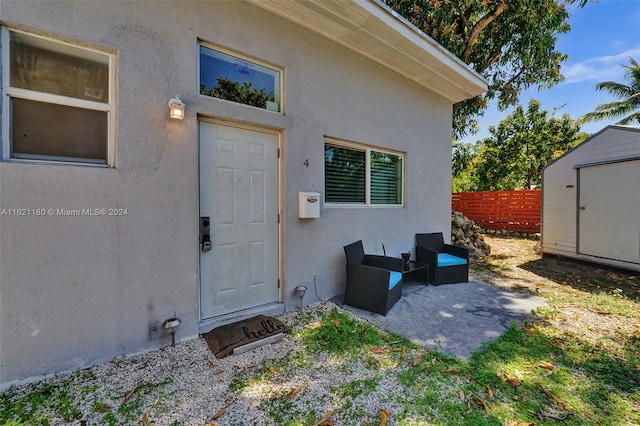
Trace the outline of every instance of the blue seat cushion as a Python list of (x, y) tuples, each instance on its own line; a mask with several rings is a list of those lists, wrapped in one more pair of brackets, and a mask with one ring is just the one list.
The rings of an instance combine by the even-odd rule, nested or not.
[(438, 267), (455, 266), (459, 265), (463, 265), (467, 263), (467, 260), (447, 253), (438, 253)]
[(389, 290), (393, 289), (397, 284), (401, 282), (402, 278), (402, 273), (400, 272), (394, 271), (390, 271), (389, 280)]

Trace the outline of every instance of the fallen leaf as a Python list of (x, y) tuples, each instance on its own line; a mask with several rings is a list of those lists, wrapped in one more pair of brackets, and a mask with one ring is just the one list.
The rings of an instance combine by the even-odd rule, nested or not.
[(511, 378), (507, 376), (505, 380), (506, 380), (506, 382), (515, 387), (520, 386), (521, 382), (518, 380), (514, 378)]
[(421, 363), (422, 359), (421, 357), (418, 357), (413, 361), (412, 366), (414, 367)]
[(284, 398), (284, 401), (288, 401), (292, 399), (296, 394), (300, 392), (300, 391), (303, 387), (303, 385), (298, 385), (300, 386), (297, 386), (288, 392)]
[(443, 370), (443, 372), (450, 373), (454, 375), (458, 375), (460, 374), (458, 370), (451, 368)]
[(523, 404), (526, 404), (528, 401), (528, 395), (526, 392), (523, 396), (522, 401)]
[(340, 321), (338, 320), (334, 320), (334, 322), (333, 323), (336, 328), (340, 326)]
[(212, 421), (214, 420), (216, 420), (226, 413), (226, 409), (222, 408), (224, 409), (219, 410), (211, 419)]
[(399, 366), (399, 362), (397, 362), (393, 364), (390, 367), (390, 369), (395, 369)]
[(142, 423), (147, 422), (148, 418), (147, 414), (145, 414), (147, 413), (143, 414), (139, 422), (140, 423)]
[(462, 401), (460, 402), (465, 402), (465, 395), (463, 390), (459, 390), (458, 392), (460, 400)]
[(484, 386), (486, 386), (487, 392), (489, 398), (493, 398), (494, 395), (491, 387), (487, 384)]
[(406, 348), (402, 348), (401, 354), (401, 358), (405, 358), (406, 356), (407, 351)]
[(148, 366), (148, 362), (144, 362), (144, 363), (140, 365), (137, 369), (140, 370), (144, 369)]
[(113, 407), (108, 405), (100, 405), (93, 410), (96, 412), (103, 413), (108, 412), (113, 409)]
[(209, 422), (207, 426), (217, 426), (217, 423), (213, 422)]
[(386, 426), (390, 414), (387, 410), (383, 409), (381, 409), (379, 410), (380, 422), (380, 426)]
[(484, 411), (487, 411), (489, 407), (488, 408), (488, 403), (482, 398), (478, 396), (475, 396), (475, 399), (476, 403), (482, 407)]
[(562, 400), (549, 391), (544, 388), (540, 383), (536, 383), (537, 386), (551, 399), (555, 402), (559, 404), (562, 404), (563, 402)]
[(333, 412), (329, 411), (328, 411), (319, 422), (314, 425), (315, 426), (331, 426), (335, 425), (336, 421), (331, 420), (330, 418)]
[(379, 354), (387, 352), (388, 351), (384, 348), (370, 348), (370, 351), (375, 354)]
[(555, 369), (555, 366), (552, 364), (546, 361), (541, 361), (538, 365), (539, 367), (544, 368), (545, 368), (551, 371)]
[(122, 402), (122, 404), (126, 404), (131, 398), (135, 393), (136, 392), (136, 388), (134, 388), (126, 395)]

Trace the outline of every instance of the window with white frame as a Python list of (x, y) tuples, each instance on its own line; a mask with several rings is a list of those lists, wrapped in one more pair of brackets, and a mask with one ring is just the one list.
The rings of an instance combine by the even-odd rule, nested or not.
[(112, 55), (23, 32), (10, 30), (2, 27), (3, 83), (6, 95), (4, 111), (10, 111), (3, 123), (4, 145), (4, 158), (107, 165), (112, 164), (111, 117), (113, 109), (112, 80)]
[(325, 139), (325, 203), (337, 205), (390, 206), (401, 206), (403, 202), (403, 180), (404, 173), (403, 164), (404, 156), (400, 153), (335, 140)]
[(199, 83), (200, 94), (282, 113), (281, 92), (282, 71), (275, 67), (228, 52), (222, 49), (199, 45), (199, 58), (200, 70)]

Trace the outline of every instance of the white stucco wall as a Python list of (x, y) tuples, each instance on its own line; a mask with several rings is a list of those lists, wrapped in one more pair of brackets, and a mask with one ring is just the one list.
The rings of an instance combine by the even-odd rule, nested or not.
[[(282, 130), (281, 184), (283, 248), (282, 301), (289, 310), (298, 306), (293, 289), (301, 283), (309, 287), (304, 303), (316, 302), (312, 284), (315, 273), (319, 297), (328, 298), (344, 292), (344, 245), (362, 238), (368, 253), (381, 253), (382, 242), (391, 256), (413, 248), (415, 232), (450, 231), (451, 102), (383, 67), (309, 31), (244, 2), (28, 2), (0, 1), (0, 19), (6, 25), (98, 46), (116, 52), (116, 168), (100, 168), (0, 162), (0, 208), (126, 208), (129, 214), (119, 217), (0, 217), (0, 384), (65, 370), (168, 344), (167, 333), (152, 330), (175, 313), (183, 320), (178, 340), (198, 335), (198, 115)], [(406, 152), (406, 207), (398, 208), (323, 209), (320, 219), (300, 220), (297, 216), (297, 192), (304, 189), (324, 193), (324, 135)], [(198, 95), (197, 48), (198, 38), (282, 66), (285, 70), (285, 115)], [(169, 121), (166, 101), (178, 92), (187, 105), (187, 118), (180, 122)]]

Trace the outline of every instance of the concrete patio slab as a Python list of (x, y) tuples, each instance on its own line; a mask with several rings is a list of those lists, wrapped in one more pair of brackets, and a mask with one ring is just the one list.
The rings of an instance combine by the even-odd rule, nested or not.
[(473, 282), (430, 286), (409, 281), (404, 283), (402, 297), (389, 312), (386, 317), (344, 305), (343, 307), (361, 317), (385, 330), (405, 336), (413, 342), (428, 349), (436, 348), (442, 353), (456, 356), (466, 360), (472, 352), (480, 348), (482, 344), (498, 337), (515, 321), (520, 322), (530, 317), (532, 310), (544, 304), (543, 298), (478, 282)]

